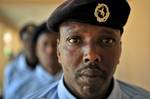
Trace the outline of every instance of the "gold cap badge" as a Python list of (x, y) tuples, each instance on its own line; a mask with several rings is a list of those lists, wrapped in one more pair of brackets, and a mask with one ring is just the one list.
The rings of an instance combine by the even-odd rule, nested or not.
[(110, 15), (109, 9), (107, 5), (103, 3), (101, 4), (99, 3), (95, 9), (95, 10), (94, 14), (97, 19), (98, 22), (106, 22), (108, 18)]

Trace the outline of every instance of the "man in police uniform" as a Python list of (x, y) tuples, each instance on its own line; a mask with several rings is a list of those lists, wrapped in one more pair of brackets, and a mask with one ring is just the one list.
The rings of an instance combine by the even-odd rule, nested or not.
[(62, 73), (62, 69), (59, 63), (58, 62), (56, 50), (58, 33), (52, 32), (50, 32), (47, 28), (46, 24), (45, 22), (37, 26), (37, 27), (33, 36), (32, 43), (34, 45), (33, 49), (35, 49), (32, 51), (36, 52), (36, 55), (38, 59), (38, 64), (37, 64), (35, 69), (33, 73), (27, 78), (23, 80), (23, 82), (18, 85), (12, 93), (11, 91), (11, 97), (14, 99), (20, 99), (26, 95), (35, 91), (49, 84), (53, 83), (61, 78)]
[(14, 99), (12, 96), (13, 92), (18, 89), (19, 85), (23, 83), (24, 83), (24, 82), (28, 77), (32, 75), (33, 72), (37, 63), (37, 59), (36, 57), (34, 52), (33, 54), (32, 41), (32, 37), (35, 32), (34, 32), (36, 27), (38, 27), (33, 23), (29, 23), (25, 25), (21, 28), (20, 32), (20, 36), (21, 42), (23, 47), (22, 52), (20, 52), (18, 56), (7, 65), (4, 72), (4, 98), (6, 99), (10, 99), (10, 97)]
[(53, 12), (48, 21), (48, 28), (54, 30), (55, 32), (59, 32), (60, 36), (58, 39), (58, 44), (57, 49), (58, 59), (62, 66), (64, 74), (59, 82), (56, 83), (43, 90), (40, 90), (32, 95), (29, 95), (28, 98), (33, 99), (41, 98), (44, 99), (150, 99), (150, 93), (144, 89), (131, 85), (125, 83), (121, 81), (115, 79), (113, 76), (120, 58), (121, 52), (121, 37), (123, 33), (123, 28), (127, 21), (130, 12), (130, 8), (126, 0), (68, 0), (61, 5)]

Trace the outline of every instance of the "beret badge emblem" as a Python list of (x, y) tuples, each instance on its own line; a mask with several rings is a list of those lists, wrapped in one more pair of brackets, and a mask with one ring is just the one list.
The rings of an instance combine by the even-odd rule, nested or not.
[(96, 6), (94, 14), (97, 19), (98, 22), (106, 22), (110, 15), (109, 9), (107, 5), (103, 3), (101, 5), (100, 3)]

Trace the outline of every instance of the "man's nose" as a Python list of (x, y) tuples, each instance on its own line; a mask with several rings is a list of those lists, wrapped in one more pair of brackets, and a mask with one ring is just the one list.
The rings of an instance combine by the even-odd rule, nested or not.
[(50, 47), (52, 46), (47, 46), (46, 50), (47, 54), (51, 54), (54, 53), (54, 48)]
[(97, 63), (101, 62), (101, 58), (100, 54), (98, 54), (97, 50), (96, 52), (97, 49), (93, 47), (89, 47), (91, 46), (87, 47), (86, 47), (84, 51), (84, 55), (83, 60), (84, 63), (94, 63), (92, 62)]

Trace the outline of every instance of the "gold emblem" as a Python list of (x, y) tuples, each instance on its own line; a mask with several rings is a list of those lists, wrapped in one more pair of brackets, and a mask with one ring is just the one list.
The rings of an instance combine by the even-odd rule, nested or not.
[(106, 22), (108, 18), (110, 15), (109, 9), (107, 5), (103, 3), (102, 4), (98, 4), (96, 8), (95, 7), (95, 11), (94, 14), (97, 19), (98, 22)]

